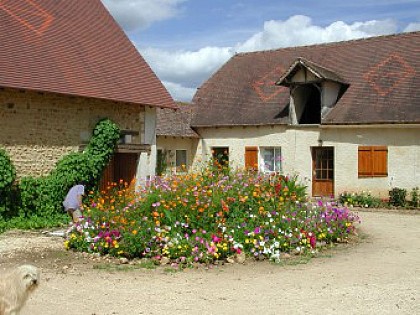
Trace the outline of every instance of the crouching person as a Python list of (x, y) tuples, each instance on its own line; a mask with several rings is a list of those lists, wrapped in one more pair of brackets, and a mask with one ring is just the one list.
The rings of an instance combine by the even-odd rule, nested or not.
[(71, 187), (67, 194), (63, 203), (64, 209), (68, 214), (71, 219), (73, 224), (77, 224), (79, 222), (84, 218), (82, 213), (83, 207), (82, 199), (84, 194), (85, 194), (85, 190), (84, 183), (81, 182)]

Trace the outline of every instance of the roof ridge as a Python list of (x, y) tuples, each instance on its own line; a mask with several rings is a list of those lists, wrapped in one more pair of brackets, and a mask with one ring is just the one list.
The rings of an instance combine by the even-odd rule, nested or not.
[(388, 37), (396, 37), (411, 36), (417, 33), (420, 34), (420, 31), (414, 31), (410, 32), (403, 32), (383, 35), (373, 36), (369, 36), (365, 37), (346, 40), (342, 40), (336, 41), (310, 44), (294, 46), (289, 46), (277, 48), (260, 50), (255, 51), (243, 52), (236, 53), (233, 57), (239, 57), (247, 55), (256, 54), (264, 54), (278, 51), (283, 50), (292, 50), (298, 48), (310, 47), (327, 46), (331, 46), (340, 45), (344, 43), (350, 43), (366, 41), (382, 40)]

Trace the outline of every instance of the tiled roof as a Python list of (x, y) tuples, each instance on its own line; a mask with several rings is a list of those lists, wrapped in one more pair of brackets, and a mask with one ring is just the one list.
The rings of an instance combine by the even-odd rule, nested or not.
[(157, 136), (173, 136), (178, 137), (199, 138), (198, 134), (190, 127), (192, 110), (192, 104), (186, 103), (177, 102), (178, 110), (168, 109), (165, 108), (157, 109), (157, 121), (156, 132)]
[(111, 100), (151, 106), (175, 108), (175, 103), (158, 78), (99, 0), (79, 1), (49, 0), (0, 0), (0, 86)]
[(335, 73), (332, 71), (308, 61), (303, 58), (299, 57), (290, 67), (279, 79), (276, 83), (278, 85), (290, 86), (289, 78), (292, 77), (295, 72), (299, 70), (300, 67), (305, 67), (311, 71), (315, 75), (319, 81), (325, 80), (329, 80), (335, 82), (342, 83), (346, 84), (346, 82)]
[(193, 115), (192, 127), (215, 126), (281, 124), (289, 123), (288, 111), (289, 99), (289, 88), (274, 85), (299, 57), (323, 70), (323, 76), (330, 80), (332, 75), (350, 85), (333, 108), (322, 121), (322, 124), (371, 124), (394, 123), (420, 123), (420, 77), (417, 72), (420, 68), (420, 32), (413, 32), (394, 35), (342, 42), (238, 54), (233, 57), (207, 81), (202, 85), (193, 98), (193, 102), (197, 108)]

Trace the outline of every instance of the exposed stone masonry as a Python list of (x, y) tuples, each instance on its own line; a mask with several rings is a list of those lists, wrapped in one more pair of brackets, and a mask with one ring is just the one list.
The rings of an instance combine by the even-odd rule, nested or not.
[(4, 147), (9, 154), (13, 163), (16, 167), (18, 178), (24, 176), (38, 176), (45, 175), (52, 170), (59, 159), (68, 153), (78, 151), (80, 145), (87, 142), (96, 123), (103, 118), (109, 118), (119, 125), (122, 130), (139, 131), (139, 136), (133, 136), (132, 142), (140, 144), (144, 138), (144, 107), (137, 105), (104, 100), (67, 96), (55, 94), (0, 88), (0, 147)]

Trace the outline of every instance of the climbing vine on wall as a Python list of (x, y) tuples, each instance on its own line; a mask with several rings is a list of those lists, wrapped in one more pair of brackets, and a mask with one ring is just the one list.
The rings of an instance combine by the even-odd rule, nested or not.
[(16, 172), (15, 168), (11, 162), (10, 158), (7, 153), (4, 149), (0, 149), (0, 218), (6, 214), (11, 211), (13, 190), (12, 184), (13, 184), (16, 178)]
[(31, 215), (46, 216), (53, 215), (62, 211), (62, 202), (69, 188), (77, 182), (82, 181), (88, 183), (88, 189), (96, 186), (100, 179), (103, 170), (114, 153), (117, 142), (120, 136), (120, 131), (117, 125), (107, 118), (98, 122), (94, 129), (89, 143), (83, 152), (79, 152), (71, 153), (63, 157), (57, 164), (55, 169), (51, 171), (48, 176), (38, 178), (28, 177), (22, 178), (19, 185), (21, 203), (20, 214), (24, 216), (33, 216)]

